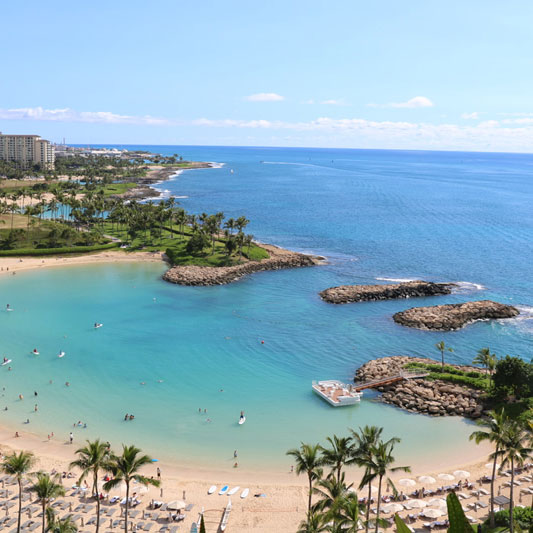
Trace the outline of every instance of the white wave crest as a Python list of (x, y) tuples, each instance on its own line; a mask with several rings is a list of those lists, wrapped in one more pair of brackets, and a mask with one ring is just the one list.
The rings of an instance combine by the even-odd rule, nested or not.
[(225, 163), (213, 162), (209, 162), (210, 166), (210, 168), (221, 168), (225, 166)]
[(457, 281), (453, 282), (453, 283), (458, 286), (454, 289), (454, 292), (470, 292), (475, 291), (486, 290), (486, 287), (481, 284), (471, 282), (463, 281)]

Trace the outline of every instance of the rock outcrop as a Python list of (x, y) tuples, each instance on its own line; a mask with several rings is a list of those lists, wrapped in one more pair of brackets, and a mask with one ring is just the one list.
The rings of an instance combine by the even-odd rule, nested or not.
[(172, 267), (163, 275), (163, 279), (169, 282), (189, 286), (206, 286), (227, 284), (239, 280), (244, 276), (255, 272), (317, 265), (323, 263), (324, 257), (312, 256), (286, 250), (270, 245), (262, 245), (270, 254), (269, 258), (258, 261), (250, 261), (237, 265), (226, 267), (209, 267), (189, 265)]
[[(421, 378), (406, 380), (393, 384), (376, 388), (381, 393), (381, 401), (393, 405), (411, 412), (435, 416), (451, 416), (456, 415), (471, 418), (478, 418), (483, 415), (484, 408), (481, 398), (481, 392), (461, 385), (453, 384), (439, 380), (430, 380)], [(408, 362), (439, 363), (427, 359), (403, 356), (395, 356), (376, 359), (364, 364), (357, 370), (355, 380), (357, 382), (371, 381), (386, 376), (398, 374)], [(450, 365), (460, 369), (470, 371), (480, 371), (476, 368), (454, 365)]]
[(396, 313), (393, 316), (394, 321), (402, 325), (419, 329), (438, 330), (448, 331), (458, 329), (469, 323), (477, 320), (502, 319), (515, 317), (519, 314), (519, 310), (515, 307), (488, 300), (469, 302), (458, 304), (451, 304), (427, 307), (417, 307)]
[(435, 283), (418, 280), (401, 283), (391, 284), (359, 285), (346, 285), (329, 288), (319, 293), (320, 297), (325, 301), (330, 303), (339, 304), (367, 301), (371, 301), (408, 298), (450, 294), (455, 284), (451, 283)]

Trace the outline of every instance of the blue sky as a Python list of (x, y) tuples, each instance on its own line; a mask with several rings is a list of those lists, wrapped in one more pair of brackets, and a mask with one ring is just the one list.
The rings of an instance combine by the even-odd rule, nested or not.
[(465, 0), (284, 1), (228, 0), (223, 1), (127, 0), (80, 2), (27, 0), (3, 5), (1, 40), (4, 51), (0, 81), (0, 131), (7, 133), (37, 133), (51, 140), (84, 143), (192, 144), (484, 150), (533, 152), (533, 33), (533, 1)]

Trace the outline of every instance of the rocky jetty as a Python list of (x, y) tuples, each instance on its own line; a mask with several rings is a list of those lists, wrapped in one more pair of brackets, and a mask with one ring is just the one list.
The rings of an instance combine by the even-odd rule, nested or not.
[(477, 320), (499, 319), (503, 319), (515, 317), (519, 314), (519, 310), (515, 307), (488, 300), (469, 302), (458, 304), (451, 304), (427, 307), (417, 307), (396, 313), (393, 316), (394, 321), (405, 326), (421, 329), (449, 331), (459, 329), (467, 324)]
[(226, 267), (207, 267), (190, 265), (184, 266), (176, 266), (170, 269), (163, 275), (163, 279), (169, 282), (189, 286), (206, 286), (227, 284), (239, 280), (244, 276), (255, 272), (317, 265), (323, 262), (324, 258), (302, 254), (286, 250), (270, 245), (262, 245), (270, 254), (269, 258), (258, 261), (250, 261), (237, 265)]
[(331, 303), (340, 304), (367, 301), (371, 301), (420, 297), (450, 294), (455, 284), (451, 283), (435, 283), (419, 280), (401, 283), (391, 284), (359, 285), (346, 285), (329, 288), (319, 293), (320, 297), (325, 301)]
[[(478, 418), (483, 415), (484, 408), (481, 398), (481, 392), (468, 387), (439, 380), (430, 380), (422, 378), (416, 378), (376, 388), (381, 393), (381, 401), (393, 405), (411, 412), (435, 416), (450, 416), (457, 415), (472, 418)], [(422, 358), (403, 356), (396, 356), (377, 359), (367, 362), (356, 371), (355, 382), (365, 382), (400, 373), (407, 363), (414, 362), (432, 363), (439, 364), (438, 362)], [(473, 371), (479, 371), (478, 368), (454, 365), (449, 365), (462, 370)]]

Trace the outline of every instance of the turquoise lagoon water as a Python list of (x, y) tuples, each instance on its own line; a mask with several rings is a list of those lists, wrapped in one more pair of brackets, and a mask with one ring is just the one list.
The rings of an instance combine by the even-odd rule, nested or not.
[[(98, 435), (114, 443), (135, 442), (160, 459), (230, 469), (237, 448), (240, 467), (247, 470), (286, 469), (290, 462), (284, 452), (302, 441), (323, 441), (326, 436), (366, 424), (384, 425), (387, 435), (402, 437), (397, 456), (406, 463), (429, 463), (436, 455), (460, 463), (472, 425), (457, 418), (438, 419), (414, 415), (374, 402), (371, 391), (355, 408), (333, 409), (310, 392), (311, 379), (351, 379), (357, 366), (374, 357), (399, 354), (438, 355), (433, 345), (443, 339), (456, 350), (447, 359), (467, 363), (483, 345), (500, 354), (510, 353), (530, 357), (533, 331), (532, 304), (533, 157), (524, 155), (373, 151), (194, 147), (150, 147), (154, 152), (179, 153), (188, 158), (225, 163), (221, 168), (185, 172), (158, 187), (181, 198), (182, 205), (191, 212), (223, 210), (228, 217), (244, 214), (252, 221), (249, 230), (260, 240), (328, 256), (326, 266), (257, 274), (229, 286), (202, 288), (172, 286), (159, 279), (165, 267), (152, 264), (96, 265), (22, 273), (0, 279), (0, 294), (16, 311), (0, 313), (3, 352), (13, 359), (13, 371), (1, 368), (3, 392), (0, 421), (18, 428), (65, 438), (79, 419), (89, 427), (73, 429), (77, 440)], [(505, 322), (480, 322), (456, 332), (439, 333), (405, 329), (393, 323), (391, 314), (411, 306), (462, 301), (489, 298), (522, 306), (522, 317)], [(440, 298), (333, 306), (320, 301), (318, 291), (341, 283), (374, 283), (378, 280), (415, 278), (465, 282), (458, 293)], [(246, 410), (247, 424), (237, 425), (240, 410)], [(124, 413), (135, 413), (135, 421), (123, 422)], [(38, 357), (29, 353), (35, 346), (42, 352)], [(94, 331), (95, 321), (104, 323), (104, 327)], [(60, 360), (56, 355), (60, 349), (68, 354)]]

